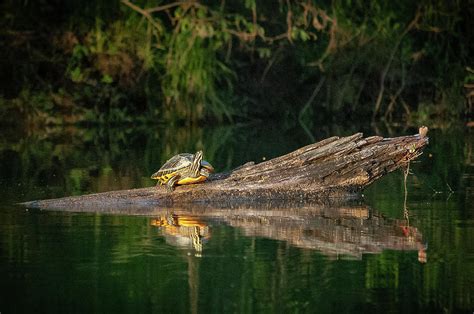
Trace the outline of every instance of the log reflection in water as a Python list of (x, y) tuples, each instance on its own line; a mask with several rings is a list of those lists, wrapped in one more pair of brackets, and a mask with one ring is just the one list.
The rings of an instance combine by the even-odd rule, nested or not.
[(314, 206), (315, 205), (290, 208), (280, 207), (271, 208), (241, 207), (229, 209), (205, 208), (184, 209), (178, 208), (171, 211), (161, 211), (156, 208), (155, 213), (161, 212), (160, 218), (152, 220), (151, 224), (160, 227), (168, 243), (180, 246), (192, 247), (199, 256), (203, 250), (202, 245), (211, 237), (212, 224), (221, 223), (243, 230), (244, 236), (251, 236), (262, 237), (287, 242), (291, 245), (302, 248), (317, 250), (326, 255), (333, 258), (341, 256), (360, 259), (363, 254), (374, 253), (379, 253), (384, 250), (418, 250), (419, 262), (426, 262), (426, 256), (425, 247), (422, 242), (422, 236), (418, 229), (409, 225), (407, 220), (391, 219), (386, 217), (364, 205)]

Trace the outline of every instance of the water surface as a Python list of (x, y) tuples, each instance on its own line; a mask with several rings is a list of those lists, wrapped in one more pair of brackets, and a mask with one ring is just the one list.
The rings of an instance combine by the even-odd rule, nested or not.
[[(174, 153), (203, 149), (207, 159), (219, 170), (227, 170), (251, 160), (259, 161), (277, 156), (309, 143), (310, 139), (301, 130), (285, 130), (276, 126), (265, 131), (254, 126), (243, 125), (234, 127), (182, 129), (156, 128), (128, 129), (66, 129), (27, 133), (19, 137), (8, 130), (2, 132), (0, 147), (0, 313), (36, 312), (204, 312), (226, 313), (231, 312), (421, 312), (432, 313), (461, 312), (472, 313), (474, 306), (474, 277), (473, 132), (462, 128), (430, 132), (430, 144), (418, 162), (411, 164), (406, 205), (402, 173), (396, 172), (377, 182), (364, 193), (364, 199), (347, 204), (317, 205), (267, 204), (259, 208), (153, 208), (139, 216), (110, 213), (83, 213), (28, 210), (12, 205), (20, 201), (154, 185), (148, 176)], [(333, 135), (348, 135), (362, 128), (320, 128), (315, 137), (320, 139)], [(393, 136), (413, 133), (417, 130), (407, 129), (382, 134)], [(367, 127), (364, 134), (373, 135), (375, 131)]]

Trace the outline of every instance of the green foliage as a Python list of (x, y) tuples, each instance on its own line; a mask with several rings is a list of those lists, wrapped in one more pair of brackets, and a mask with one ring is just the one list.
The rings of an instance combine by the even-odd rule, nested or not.
[(464, 79), (464, 83), (474, 83), (474, 70), (472, 68), (468, 67), (466, 67), (466, 75)]
[[(0, 52), (6, 70), (2, 93), (6, 103), (18, 98), (23, 89), (30, 94), (59, 94), (75, 103), (77, 118), (56, 120), (82, 122), (84, 111), (91, 122), (122, 123), (139, 116), (145, 119), (195, 124), (201, 121), (216, 121), (276, 117), (290, 124), (300, 121), (321, 121), (329, 118), (368, 117), (416, 122), (437, 119), (454, 119), (466, 111), (460, 91), (461, 83), (472, 81), (469, 59), (473, 49), (469, 31), (472, 10), (462, 1), (446, 2), (441, 0), (416, 2), (337, 0), (331, 3), (296, 0), (276, 3), (255, 0), (224, 2), (220, 1), (159, 3), (155, 1), (113, 2), (103, 0), (90, 4), (73, 1), (67, 4), (63, 19), (53, 22), (49, 17), (57, 8), (29, 2), (23, 7), (10, 1), (4, 5), (3, 21), (8, 47)], [(36, 111), (23, 111), (23, 115), (54, 124), (52, 117), (66, 105), (57, 98), (41, 118)], [(49, 40), (37, 41), (30, 33), (32, 16), (39, 21), (38, 33)], [(324, 81), (317, 94), (312, 95), (320, 80)]]

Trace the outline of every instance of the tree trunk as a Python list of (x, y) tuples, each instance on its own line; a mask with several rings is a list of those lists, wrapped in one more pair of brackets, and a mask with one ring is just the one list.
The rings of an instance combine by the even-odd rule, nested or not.
[(172, 192), (168, 192), (165, 187), (154, 187), (108, 192), (79, 196), (22, 203), (23, 206), (38, 208), (63, 208), (78, 209), (89, 207), (98, 209), (112, 207), (133, 207), (154, 206), (169, 207), (186, 204), (212, 203), (221, 206), (231, 206), (241, 203), (252, 203), (271, 200), (298, 201), (321, 201), (340, 197), (349, 198), (357, 194), (364, 188), (382, 176), (399, 168), (406, 166), (408, 162), (419, 156), (428, 142), (426, 135), (427, 128), (422, 127), (419, 134), (393, 138), (384, 138), (377, 136), (363, 138), (361, 132), (347, 137), (332, 137), (304, 147), (285, 155), (257, 164), (250, 162), (229, 172), (212, 175), (206, 182), (199, 184), (179, 186)]

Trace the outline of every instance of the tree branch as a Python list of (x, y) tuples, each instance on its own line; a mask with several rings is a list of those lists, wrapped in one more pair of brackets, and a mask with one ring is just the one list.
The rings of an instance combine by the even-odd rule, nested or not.
[(405, 35), (412, 29), (416, 26), (421, 16), (420, 10), (418, 10), (414, 18), (405, 29), (400, 36), (393, 48), (391, 52), (390, 56), (384, 69), (381, 74), (380, 81), (380, 88), (375, 105), (374, 111), (372, 116), (372, 120), (375, 120), (376, 115), (377, 116), (380, 109), (383, 96), (385, 88), (385, 79), (393, 60), (397, 50), (401, 43)]

